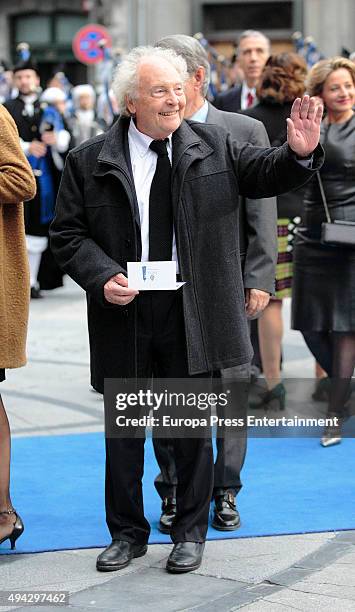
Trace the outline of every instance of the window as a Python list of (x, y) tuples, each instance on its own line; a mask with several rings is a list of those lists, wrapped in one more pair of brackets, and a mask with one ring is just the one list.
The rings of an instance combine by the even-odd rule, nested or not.
[(73, 38), (77, 32), (80, 28), (87, 24), (87, 19), (79, 15), (58, 15), (55, 20), (55, 31), (54, 35), (55, 39), (58, 44), (67, 44), (71, 45)]
[(56, 63), (66, 61), (76, 62), (72, 50), (72, 40), (77, 31), (82, 27), (87, 24), (87, 16), (82, 14), (74, 13), (54, 13), (46, 15), (31, 14), (15, 16), (12, 21), (12, 51), (14, 61), (17, 57), (16, 46), (21, 42), (25, 42), (29, 43), (32, 55), (39, 62), (43, 62)]
[(241, 31), (247, 29), (263, 30), (278, 29), (292, 29), (292, 16), (293, 2), (250, 2), (204, 4), (202, 5), (204, 29), (205, 32), (211, 32), (233, 30)]
[(14, 32), (15, 45), (21, 42), (26, 42), (32, 45), (48, 45), (51, 41), (51, 21), (49, 16), (44, 16), (35, 15), (16, 18)]

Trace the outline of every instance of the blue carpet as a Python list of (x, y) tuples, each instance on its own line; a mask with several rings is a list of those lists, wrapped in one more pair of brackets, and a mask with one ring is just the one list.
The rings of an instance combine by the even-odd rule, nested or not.
[[(244, 488), (237, 499), (243, 525), (237, 532), (221, 532), (209, 528), (208, 539), (217, 539), (303, 533), (355, 529), (354, 439), (344, 439), (341, 445), (326, 449), (321, 448), (317, 439), (284, 438), (272, 439), (255, 438), (249, 440), (247, 460), (243, 472)], [(17, 438), (13, 442), (12, 485), (13, 500), (25, 523), (25, 534), (17, 541), (17, 553), (106, 546), (109, 540), (104, 514), (104, 439), (102, 433), (77, 435), (25, 438)], [(157, 471), (151, 441), (146, 443), (146, 457), (144, 483), (145, 513), (152, 526), (151, 543), (169, 543), (171, 539), (156, 530), (161, 504), (152, 483)], [(0, 553), (9, 553), (9, 541), (0, 545)]]

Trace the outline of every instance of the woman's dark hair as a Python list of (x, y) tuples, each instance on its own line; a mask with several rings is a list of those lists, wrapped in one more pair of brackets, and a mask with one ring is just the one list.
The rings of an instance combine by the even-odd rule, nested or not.
[(283, 53), (275, 54), (270, 56), (266, 63), (258, 86), (256, 92), (259, 100), (272, 101), (281, 104), (288, 102), (292, 102), (295, 98), (300, 97), (305, 93), (305, 81), (307, 74), (307, 66), (305, 61), (300, 55), (290, 52)]

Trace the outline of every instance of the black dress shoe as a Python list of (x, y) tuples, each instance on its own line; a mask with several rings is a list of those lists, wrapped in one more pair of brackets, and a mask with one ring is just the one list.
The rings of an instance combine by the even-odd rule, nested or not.
[(32, 288), (31, 286), (30, 295), (31, 299), (41, 299), (43, 296), (40, 291), (40, 289), (34, 286)]
[(96, 566), (97, 570), (105, 572), (119, 570), (127, 567), (133, 558), (137, 558), (145, 555), (147, 551), (147, 545), (143, 545), (133, 544), (125, 541), (117, 540), (113, 540), (111, 544), (98, 556)]
[(232, 531), (238, 529), (241, 524), (239, 513), (236, 507), (234, 494), (227, 490), (223, 495), (216, 496), (215, 500), (214, 515), (212, 526), (214, 529), (222, 531)]
[(170, 534), (173, 522), (176, 516), (176, 499), (171, 497), (165, 497), (162, 503), (162, 512), (158, 526), (159, 531), (165, 534)]
[(168, 558), (166, 568), (169, 573), (184, 573), (198, 569), (201, 564), (205, 543), (195, 542), (180, 542), (175, 544), (173, 549)]

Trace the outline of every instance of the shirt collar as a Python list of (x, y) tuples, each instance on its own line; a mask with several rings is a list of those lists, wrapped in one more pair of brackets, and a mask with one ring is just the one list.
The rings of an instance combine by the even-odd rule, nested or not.
[(242, 87), (242, 96), (246, 97), (249, 94), (247, 93), (251, 93), (255, 98), (256, 94), (256, 88), (249, 88), (246, 82), (244, 81), (243, 80)]
[[(128, 131), (128, 135), (130, 143), (132, 143), (135, 149), (139, 156), (143, 158), (150, 150), (150, 144), (154, 139), (138, 130), (132, 117), (131, 119)], [(172, 133), (168, 137), (168, 142), (167, 146), (171, 151), (172, 143)]]
[(35, 93), (31, 93), (33, 94), (25, 94), (27, 95), (20, 94), (19, 96), (23, 101), (26, 104), (33, 104), (38, 99), (38, 95)]
[(205, 100), (203, 106), (194, 113), (189, 119), (194, 121), (199, 122), (205, 123), (206, 122), (209, 109), (207, 100)]

